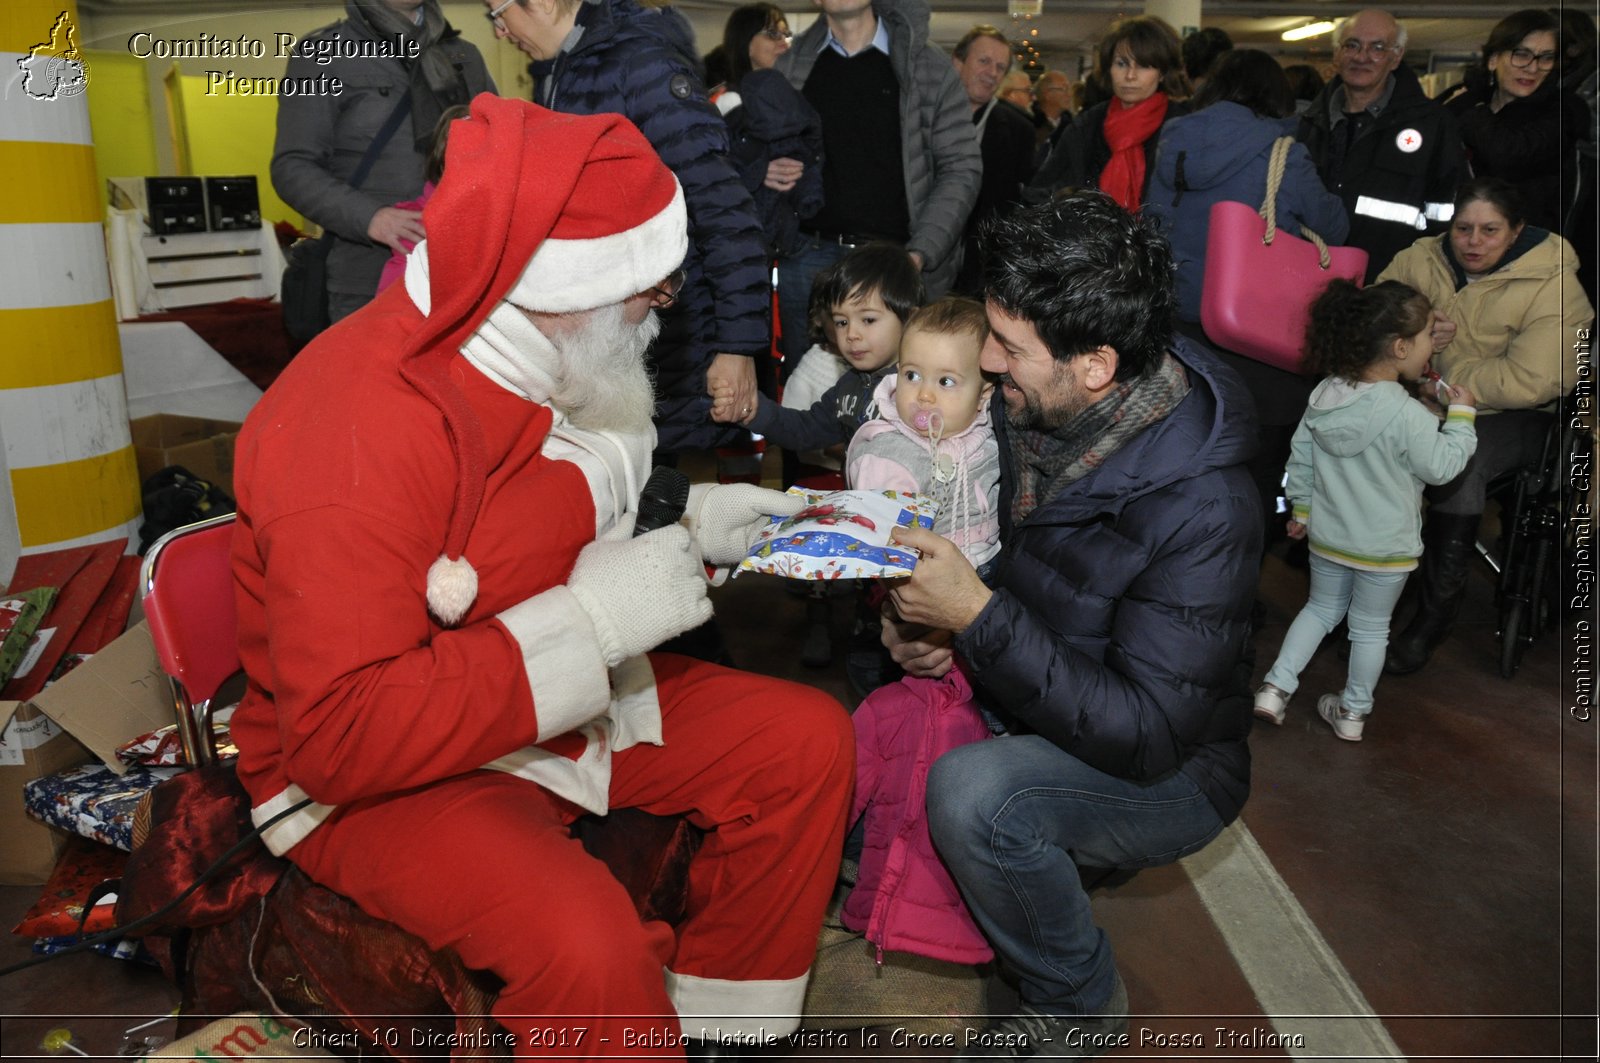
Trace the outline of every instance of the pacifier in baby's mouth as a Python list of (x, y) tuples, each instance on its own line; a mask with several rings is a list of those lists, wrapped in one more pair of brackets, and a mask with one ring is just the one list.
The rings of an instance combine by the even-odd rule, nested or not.
[(913, 426), (918, 431), (927, 431), (930, 425), (932, 416), (931, 411), (922, 410), (917, 412), (913, 418)]

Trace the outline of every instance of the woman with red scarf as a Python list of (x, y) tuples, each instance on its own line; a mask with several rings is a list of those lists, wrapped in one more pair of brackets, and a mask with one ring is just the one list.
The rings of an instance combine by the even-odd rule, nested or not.
[(1113, 90), (1113, 98), (1084, 111), (1060, 138), (1029, 187), (1030, 198), (1047, 199), (1066, 189), (1099, 188), (1129, 211), (1139, 211), (1149, 182), (1159, 130), (1167, 119), (1186, 113), (1190, 86), (1183, 66), (1179, 37), (1168, 23), (1153, 16), (1137, 16), (1117, 22), (1099, 45), (1098, 77)]

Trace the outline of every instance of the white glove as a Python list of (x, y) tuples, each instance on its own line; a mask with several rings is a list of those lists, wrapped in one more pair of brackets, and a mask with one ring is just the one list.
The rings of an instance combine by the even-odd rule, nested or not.
[(596, 631), (601, 652), (608, 666), (613, 666), (709, 620), (713, 614), (702, 564), (694, 553), (688, 532), (679, 525), (670, 525), (631, 539), (590, 542), (581, 552), (566, 584), (588, 615)]
[(691, 486), (684, 520), (692, 537), (696, 540), (706, 563), (715, 566), (735, 564), (745, 557), (760, 531), (766, 527), (770, 515), (791, 516), (799, 512), (805, 505), (803, 497), (747, 484), (696, 484)]

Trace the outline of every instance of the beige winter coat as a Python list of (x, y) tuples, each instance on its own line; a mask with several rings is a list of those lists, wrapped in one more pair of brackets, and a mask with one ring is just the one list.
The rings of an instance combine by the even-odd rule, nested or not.
[(1421, 238), (1398, 254), (1377, 279), (1402, 281), (1420, 291), (1458, 327), (1454, 340), (1434, 360), (1434, 367), (1449, 384), (1468, 387), (1476, 397), (1481, 412), (1538, 408), (1570, 392), (1577, 381), (1579, 329), (1588, 330), (1595, 314), (1576, 278), (1578, 260), (1572, 245), (1554, 233), (1496, 271), (1457, 290), (1454, 270), (1443, 249), (1448, 235)]

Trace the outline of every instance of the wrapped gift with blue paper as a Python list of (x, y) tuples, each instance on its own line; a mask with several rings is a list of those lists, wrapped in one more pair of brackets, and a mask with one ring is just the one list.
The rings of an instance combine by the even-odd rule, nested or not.
[(159, 768), (137, 767), (119, 775), (103, 764), (91, 764), (32, 780), (23, 787), (25, 810), (35, 818), (77, 835), (131, 851), (134, 814), (147, 791), (185, 769), (175, 767)]
[(794, 516), (773, 518), (733, 573), (758, 572), (805, 580), (888, 578), (909, 576), (917, 561), (915, 552), (892, 544), (889, 537), (896, 526), (932, 528), (937, 502), (925, 495), (887, 489), (879, 491), (849, 490), (820, 493), (793, 486), (788, 493), (803, 496), (806, 506)]

